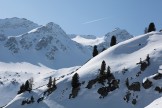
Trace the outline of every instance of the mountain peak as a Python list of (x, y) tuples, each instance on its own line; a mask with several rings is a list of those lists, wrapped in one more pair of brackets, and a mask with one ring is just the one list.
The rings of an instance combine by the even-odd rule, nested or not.
[(15, 36), (20, 35), (29, 31), (39, 26), (39, 25), (31, 21), (24, 18), (20, 18), (15, 17), (11, 18), (0, 19), (0, 34), (2, 34), (6, 36)]
[(126, 31), (125, 29), (115, 28), (112, 32), (108, 32), (105, 36), (105, 39), (110, 40), (113, 35), (116, 36), (118, 42), (120, 42), (120, 41), (132, 38), (133, 36)]
[(60, 26), (52, 22), (50, 22), (46, 24), (46, 27), (49, 28), (60, 28)]

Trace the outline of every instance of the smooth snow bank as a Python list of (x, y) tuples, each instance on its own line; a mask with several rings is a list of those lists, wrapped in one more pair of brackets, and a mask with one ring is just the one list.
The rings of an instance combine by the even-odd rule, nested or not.
[(146, 108), (162, 108), (162, 97), (161, 97), (157, 99), (152, 102), (152, 103), (145, 107)]
[(72, 40), (85, 46), (92, 46), (100, 44), (104, 42), (104, 37), (97, 38), (93, 39), (87, 39), (83, 37), (79, 36), (76, 36), (76, 37), (72, 39)]
[(0, 71), (1, 72), (5, 71), (14, 72), (33, 72), (31, 73), (38, 72), (46, 72), (53, 71), (53, 69), (51, 69), (41, 64), (37, 65), (35, 65), (25, 62), (17, 63), (19, 62), (15, 63), (12, 62), (8, 63), (0, 62), (0, 68), (1, 66)]

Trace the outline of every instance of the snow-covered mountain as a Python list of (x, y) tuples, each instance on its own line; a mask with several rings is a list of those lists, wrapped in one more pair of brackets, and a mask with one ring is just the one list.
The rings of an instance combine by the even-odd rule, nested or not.
[(16, 17), (12, 18), (0, 19), (0, 36), (15, 36), (20, 35), (29, 31), (39, 26), (39, 25), (35, 23), (24, 18), (19, 18)]
[(106, 48), (110, 47), (110, 44), (112, 36), (115, 36), (116, 37), (117, 43), (127, 40), (131, 38), (133, 38), (133, 36), (126, 31), (126, 30), (118, 28), (115, 29), (115, 30), (104, 35), (106, 36), (102, 37), (104, 38), (104, 42), (100, 44), (98, 44), (98, 48), (100, 51), (104, 48)]
[[(31, 76), (35, 79), (33, 85), (33, 90), (29, 93), (30, 92), (25, 92), (18, 95), (4, 107), (6, 108), (15, 108), (13, 107), (22, 108), (37, 108), (41, 107), (46, 108), (82, 108), (99, 108), (106, 108), (109, 106), (112, 108), (119, 108), (117, 107), (126, 108), (144, 108), (156, 99), (162, 96), (161, 92), (162, 82), (161, 84), (162, 78), (161, 68), (162, 62), (162, 33), (156, 32), (152, 32), (147, 34), (139, 36), (129, 39), (109, 48), (90, 60), (85, 64), (83, 66), (79, 67), (66, 68), (58, 70), (53, 70), (50, 72), (47, 71), (38, 73), (36, 71), (32, 76), (30, 72), (23, 73), (17, 72), (22, 77), (20, 80), (26, 76), (25, 79), (29, 79)], [(47, 85), (50, 75), (52, 78), (56, 78), (56, 83), (57, 89), (50, 94), (46, 95), (45, 91), (48, 90)], [(72, 90), (71, 83), (72, 78), (75, 72), (79, 74), (79, 82), (81, 83), (77, 88)], [(110, 68), (111, 74), (106, 74), (107, 70), (101, 75), (101, 65), (104, 59), (106, 65), (106, 69), (108, 65)], [(17, 73), (11, 74), (7, 73), (2, 75), (1, 81), (5, 80), (7, 75), (11, 78), (16, 78), (16, 81), (19, 82), (19, 77), (13, 75)], [(35, 98), (35, 102), (27, 104), (22, 105), (22, 101), (30, 100), (31, 95)], [(72, 94), (76, 98), (70, 98)], [(101, 80), (102, 77), (106, 78)]]
[(92, 50), (94, 45), (97, 45), (98, 46), (98, 50), (101, 52), (104, 48), (106, 48), (110, 47), (111, 37), (114, 36), (116, 37), (117, 43), (124, 41), (128, 39), (133, 38), (133, 36), (126, 31), (126, 30), (118, 28), (115, 29), (115, 30), (106, 34), (104, 35), (106, 36), (101, 36), (85, 35), (69, 35), (70, 38), (74, 41), (83, 45), (84, 46), (88, 47), (91, 51)]
[(117, 39), (117, 43), (118, 43), (125, 40), (132, 38), (134, 37), (126, 31), (126, 30), (118, 28), (115, 28), (115, 30), (106, 34), (105, 36), (105, 40), (109, 41), (110, 42), (111, 41), (111, 37), (114, 35), (116, 38)]
[[(57, 68), (69, 67), (79, 65), (81, 65), (91, 58), (91, 52), (86, 48), (85, 48), (81, 45), (71, 40), (67, 35), (61, 28), (60, 26), (51, 22), (43, 26), (38, 27), (27, 32), (25, 31), (21, 31), (21, 26), (23, 30), (23, 28), (21, 24), (25, 25), (25, 28), (27, 24), (30, 25), (31, 24), (25, 22), (29, 22), (25, 20), (21, 22), (19, 22), (14, 22), (16, 20), (16, 21), (19, 19), (13, 18), (12, 17), (11, 22), (13, 21), (11, 24), (11, 27), (9, 26), (10, 24), (6, 28), (13, 28), (12, 24), (17, 26), (15, 26), (15, 27), (17, 31), (15, 31), (15, 34), (20, 34), (19, 30), (24, 33), (20, 35), (16, 36), (6, 36), (8, 31), (7, 31), (5, 35), (1, 35), (0, 38), (0, 47), (1, 51), (0, 56), (0, 61), (3, 62), (15, 62), (13, 63), (21, 62), (25, 62), (37, 65), (41, 64), (49, 67), (52, 68), (59, 69)], [(32, 23), (31, 25), (32, 27), (34, 27)], [(9, 29), (8, 29), (6, 30), (11, 30)], [(28, 27), (31, 28), (30, 26)], [(11, 32), (12, 34), (12, 29)]]

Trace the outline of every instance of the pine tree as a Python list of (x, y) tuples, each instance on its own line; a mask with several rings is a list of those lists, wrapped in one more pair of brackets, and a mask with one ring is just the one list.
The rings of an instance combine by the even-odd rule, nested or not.
[(129, 79), (127, 78), (125, 82), (126, 86), (129, 87)]
[(155, 26), (153, 22), (152, 21), (149, 25), (148, 30), (148, 32), (156, 31), (156, 30)]
[(98, 52), (96, 44), (93, 49), (93, 56), (94, 58), (97, 54), (98, 56)]
[(56, 88), (56, 79), (54, 78), (52, 86), (54, 88)]
[(29, 82), (28, 79), (25, 83), (25, 88), (24, 86), (25, 91), (29, 91), (30, 90), (29, 87)]
[(77, 88), (79, 85), (79, 75), (76, 73), (75, 73), (72, 78), (72, 80), (71, 84), (73, 88)]
[(34, 101), (35, 103), (34, 98), (32, 95), (30, 100), (33, 104)]
[(23, 83), (20, 87), (20, 89), (17, 94), (19, 94), (25, 91), (25, 85)]
[(107, 68), (107, 77), (110, 77), (111, 74), (110, 67), (109, 65)]
[(150, 60), (149, 53), (146, 58), (147, 63), (148, 67), (150, 64)]
[(110, 46), (116, 45), (116, 37), (114, 36), (112, 36)]
[(50, 75), (49, 79), (49, 83), (48, 81), (47, 87), (50, 88), (52, 87), (52, 77)]
[(100, 74), (100, 75), (104, 75), (104, 74), (106, 68), (106, 64), (104, 60), (103, 60), (101, 65)]
[(20, 87), (20, 91), (24, 92), (25, 91), (25, 87), (24, 82)]

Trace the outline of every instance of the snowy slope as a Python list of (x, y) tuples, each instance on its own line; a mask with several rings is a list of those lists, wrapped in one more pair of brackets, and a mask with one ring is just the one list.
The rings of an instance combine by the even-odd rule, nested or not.
[(88, 39), (78, 35), (79, 36), (77, 36), (74, 38), (72, 40), (83, 45), (84, 46), (92, 46), (100, 44), (104, 42), (105, 41), (103, 37), (97, 37), (94, 39)]
[(29, 31), (39, 26), (39, 25), (35, 23), (24, 18), (19, 18), (16, 17), (12, 18), (0, 19), (0, 36), (15, 36), (20, 35)]
[(91, 56), (91, 52), (86, 48), (85, 48), (81, 45), (71, 40), (67, 35), (61, 28), (60, 26), (51, 22), (43, 26), (41, 26), (21, 35), (17, 36), (10, 36), (6, 38), (3, 35), (0, 39), (0, 47), (2, 52), (0, 54), (0, 61), (3, 62), (15, 62), (13, 63), (21, 62), (25, 62), (37, 65), (41, 64), (49, 67), (52, 68), (59, 69), (57, 68), (69, 67), (79, 65), (81, 65), (87, 61)]
[(126, 30), (118, 28), (115, 29), (115, 30), (106, 34), (104, 35), (106, 36), (98, 36), (98, 37), (91, 35), (69, 35), (70, 38), (74, 41), (78, 43), (83, 45), (83, 46), (87, 47), (91, 50), (93, 50), (93, 46), (96, 45), (98, 46), (99, 53), (100, 52), (105, 48), (111, 47), (110, 46), (111, 38), (112, 36), (116, 36), (117, 43), (124, 41), (128, 39), (133, 38), (133, 36), (126, 31)]
[(126, 31), (126, 30), (118, 28), (115, 29), (115, 30), (106, 34), (105, 33), (104, 40), (106, 40), (102, 43), (98, 45), (98, 49), (101, 50), (104, 48), (106, 48), (110, 47), (110, 44), (112, 36), (115, 36), (117, 41), (117, 43), (127, 40), (131, 38), (133, 38), (133, 36)]
[(113, 35), (116, 36), (117, 40), (117, 43), (131, 38), (134, 37), (126, 31), (126, 30), (118, 28), (117, 27), (114, 31), (110, 32), (105, 35), (105, 39), (110, 42), (111, 38)]
[(159, 98), (155, 100), (149, 105), (144, 108), (162, 108), (162, 103), (161, 103), (162, 101), (162, 97)]
[[(162, 86), (161, 79), (157, 80), (153, 80), (153, 76), (159, 72), (161, 72), (162, 58), (162, 33), (156, 32), (152, 32), (147, 34), (135, 37), (126, 41), (120, 43), (114, 46), (109, 48), (92, 59), (82, 66), (81, 68), (77, 67), (66, 69), (60, 70), (46, 74), (42, 75), (39, 81), (34, 82), (34, 85), (41, 85), (47, 84), (49, 76), (55, 77), (57, 80), (57, 89), (53, 93), (48, 96), (45, 96), (45, 98), (42, 102), (38, 103), (36, 102), (32, 104), (27, 105), (21, 105), (22, 100), (29, 98), (32, 94), (36, 100), (42, 96), (42, 92), (48, 88), (45, 86), (35, 89), (30, 93), (26, 92), (16, 96), (5, 108), (11, 108), (15, 107), (20, 108), (32, 108), (30, 107), (39, 108), (42, 104), (42, 107), (47, 108), (54, 108), (52, 107), (59, 108), (91, 108), (89, 107), (98, 108), (98, 107), (105, 108), (111, 105), (111, 108), (119, 108), (117, 107), (126, 108), (144, 108), (153, 101), (158, 98), (162, 96), (162, 94), (160, 94), (154, 90), (156, 86)], [(90, 90), (86, 88), (88, 81), (93, 79), (97, 77), (99, 74), (98, 68), (99, 70), (104, 59), (107, 67), (109, 65), (111, 68), (111, 72), (115, 77), (115, 78), (120, 80), (119, 88), (111, 92), (103, 99), (99, 99), (100, 95), (97, 92), (98, 89), (104, 85), (98, 83), (94, 84)], [(123, 100), (123, 98), (128, 90), (125, 84), (126, 77), (128, 78), (130, 84), (137, 81), (141, 84), (146, 78), (150, 78), (153, 84), (149, 89), (145, 89), (141, 86), (139, 91), (131, 91), (130, 100), (128, 103)], [(71, 80), (72, 76), (76, 71), (80, 77), (80, 82), (86, 82), (81, 84), (78, 96), (73, 99), (68, 99), (72, 89), (71, 84)], [(142, 60), (146, 59), (147, 54), (149, 54), (151, 59), (150, 60), (150, 65), (143, 71), (137, 77), (136, 75), (140, 70), (140, 66), (136, 64), (139, 63), (141, 57)], [(136, 106), (131, 103), (133, 99), (138, 100)], [(128, 69), (124, 75), (123, 69)], [(58, 72), (62, 70), (64, 72)], [(106, 82), (104, 86), (107, 86)], [(76, 69), (79, 68), (79, 70)]]
[(72, 34), (68, 34), (68, 36), (72, 39), (77, 37), (77, 36), (87, 39), (96, 39), (97, 37), (93, 35), (82, 35)]

